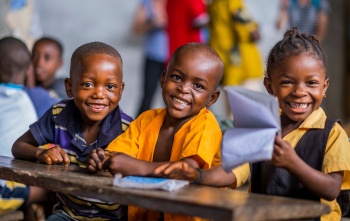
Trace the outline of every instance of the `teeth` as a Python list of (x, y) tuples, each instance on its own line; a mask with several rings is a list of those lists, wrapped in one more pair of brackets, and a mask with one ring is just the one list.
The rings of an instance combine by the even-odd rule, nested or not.
[(88, 105), (94, 108), (104, 108), (104, 105), (98, 105), (90, 104)]
[(307, 108), (308, 105), (305, 103), (302, 104), (298, 103), (292, 103), (291, 101), (290, 105), (292, 108), (296, 108), (303, 109)]
[(175, 103), (179, 104), (184, 107), (188, 106), (190, 104), (186, 102), (181, 100), (174, 97), (173, 100)]

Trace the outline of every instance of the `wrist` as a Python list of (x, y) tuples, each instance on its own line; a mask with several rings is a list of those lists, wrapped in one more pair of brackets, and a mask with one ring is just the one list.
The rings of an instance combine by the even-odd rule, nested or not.
[(199, 168), (195, 168), (199, 173), (199, 174), (198, 178), (191, 184), (197, 184), (201, 181), (202, 177), (202, 170)]

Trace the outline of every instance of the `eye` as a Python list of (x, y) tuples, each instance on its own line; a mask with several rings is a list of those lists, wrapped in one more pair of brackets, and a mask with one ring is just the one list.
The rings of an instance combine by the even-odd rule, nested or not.
[(193, 85), (195, 86), (195, 88), (199, 90), (204, 89), (204, 88), (201, 84), (197, 83)]
[(108, 84), (107, 87), (107, 89), (111, 90), (116, 88), (116, 85), (114, 84)]
[(308, 81), (307, 84), (312, 86), (320, 84), (317, 82), (319, 81)]
[(93, 85), (91, 82), (84, 82), (83, 81), (82, 86), (86, 88), (90, 88), (94, 86)]
[(45, 54), (44, 59), (45, 57), (45, 61), (49, 61), (51, 58), (52, 57), (48, 54)]
[(293, 83), (292, 81), (288, 80), (282, 80), (281, 83), (283, 85), (289, 85)]
[(173, 81), (178, 82), (181, 80), (181, 77), (177, 75), (172, 75), (170, 76)]

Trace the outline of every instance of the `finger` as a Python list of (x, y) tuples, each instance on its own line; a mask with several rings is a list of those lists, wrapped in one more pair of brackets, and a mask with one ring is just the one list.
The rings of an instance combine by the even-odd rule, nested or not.
[(155, 168), (153, 172), (155, 174), (153, 175), (158, 175), (163, 174), (164, 170), (170, 165), (170, 163), (166, 163), (164, 164), (163, 164)]
[(102, 164), (101, 169), (105, 170), (109, 169), (109, 166), (111, 158), (109, 158)]
[(94, 166), (90, 165), (88, 165), (87, 168), (90, 172), (95, 172), (93, 173), (97, 172), (96, 168)]
[(93, 167), (94, 169), (97, 168), (97, 164), (96, 163), (93, 159), (89, 157), (86, 162), (87, 162), (87, 166), (89, 167)]
[(44, 162), (49, 165), (51, 165), (53, 163), (51, 158), (49, 157), (51, 156), (45, 155), (42, 157), (44, 158)]
[(69, 165), (70, 161), (69, 155), (63, 150), (65, 149), (59, 148), (60, 156), (62, 159), (63, 160), (59, 162), (63, 162), (65, 165)]
[(170, 164), (166, 169), (165, 167), (165, 171), (164, 169), (163, 174), (168, 175), (172, 173), (179, 173), (177, 172), (183, 169), (183, 164), (180, 162), (177, 163)]

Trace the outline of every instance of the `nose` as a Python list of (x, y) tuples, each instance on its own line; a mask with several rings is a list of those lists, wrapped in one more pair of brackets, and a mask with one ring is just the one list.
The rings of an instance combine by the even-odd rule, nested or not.
[(185, 82), (180, 84), (179, 83), (178, 89), (181, 93), (185, 93), (185, 94), (190, 92), (190, 84)]
[(94, 93), (92, 95), (93, 98), (96, 99), (101, 99), (105, 98), (106, 94), (105, 89), (104, 87), (97, 87), (94, 89)]
[(294, 91), (294, 95), (300, 97), (305, 96), (307, 93), (307, 88), (305, 84), (297, 84), (295, 89)]

